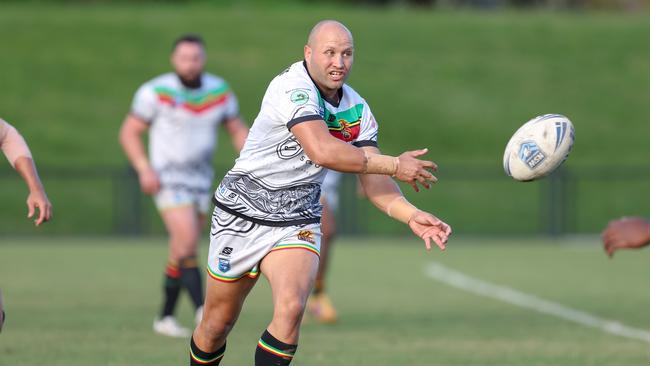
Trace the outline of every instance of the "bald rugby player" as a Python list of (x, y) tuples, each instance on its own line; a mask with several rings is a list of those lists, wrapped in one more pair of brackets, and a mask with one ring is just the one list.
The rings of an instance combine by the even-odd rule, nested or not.
[(224, 357), (227, 337), (239, 315), (246, 297), (262, 273), (268, 279), (272, 291), (273, 315), (270, 323), (259, 339), (255, 353), (255, 366), (288, 365), (296, 353), (302, 316), (319, 267), (320, 219), (321, 214), (320, 187), (327, 169), (360, 174), (361, 183), (370, 201), (391, 217), (408, 225), (415, 234), (424, 240), (427, 250), (433, 243), (443, 250), (451, 231), (449, 226), (429, 213), (416, 208), (406, 200), (391, 176), (412, 186), (418, 191), (418, 184), (426, 188), (436, 179), (429, 170), (436, 168), (433, 162), (418, 159), (426, 150), (408, 151), (397, 157), (382, 155), (377, 146), (377, 124), (365, 100), (345, 83), (351, 70), (354, 57), (354, 45), (351, 33), (342, 23), (327, 20), (318, 23), (311, 32), (304, 50), (304, 60), (295, 63), (271, 81), (240, 156), (221, 182), (214, 195), (215, 208), (212, 219), (207, 288), (204, 316), (193, 334), (190, 344), (190, 365), (218, 365)]

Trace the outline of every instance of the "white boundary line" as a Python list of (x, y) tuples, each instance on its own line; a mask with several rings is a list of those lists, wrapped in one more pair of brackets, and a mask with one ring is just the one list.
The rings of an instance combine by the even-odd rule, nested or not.
[(617, 321), (600, 318), (591, 314), (565, 306), (561, 304), (542, 299), (533, 295), (527, 294), (508, 287), (490, 283), (474, 278), (455, 270), (446, 267), (438, 263), (432, 262), (426, 268), (426, 276), (451, 286), (479, 295), (495, 299), (511, 304), (530, 309), (583, 325), (601, 330), (601, 331), (623, 337), (644, 341), (650, 343), (650, 331), (628, 326)]

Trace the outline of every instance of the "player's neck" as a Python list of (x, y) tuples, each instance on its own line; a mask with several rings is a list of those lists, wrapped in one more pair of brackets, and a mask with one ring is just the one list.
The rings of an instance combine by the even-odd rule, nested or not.
[(303, 60), (303, 65), (309, 77), (314, 84), (317, 88), (319, 92), (321, 97), (337, 108), (342, 98), (343, 90), (342, 88), (334, 89), (335, 90), (325, 88), (321, 85), (312, 77), (306, 60)]
[(319, 89), (320, 89), (322, 94), (323, 94), (324, 99), (331, 103), (332, 101), (333, 103), (334, 104), (339, 104), (340, 100), (340, 89), (332, 90), (324, 89), (322, 86), (318, 85)]
[(189, 89), (197, 89), (201, 88), (202, 84), (202, 74), (197, 77), (193, 79), (187, 79), (182, 76), (178, 74), (176, 74), (180, 81), (183, 86)]

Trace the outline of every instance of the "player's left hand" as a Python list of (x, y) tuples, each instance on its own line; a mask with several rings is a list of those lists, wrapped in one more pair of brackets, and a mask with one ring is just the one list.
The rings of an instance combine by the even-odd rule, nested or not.
[(650, 221), (640, 217), (626, 217), (617, 220), (611, 221), (601, 235), (603, 240), (604, 248), (608, 256), (612, 257), (615, 251), (619, 249), (632, 248), (640, 248), (646, 245), (650, 244)]
[(428, 152), (428, 148), (417, 150), (404, 152), (397, 158), (399, 162), (397, 169), (394, 175), (395, 178), (412, 186), (416, 192), (419, 192), (418, 184), (427, 189), (430, 189), (431, 185), (437, 182), (437, 178), (430, 171), (437, 171), (437, 165), (431, 161), (417, 159), (421, 156), (424, 155)]
[(34, 218), (35, 225), (38, 226), (45, 222), (50, 220), (52, 216), (52, 206), (44, 191), (42, 190), (36, 190), (32, 192), (31, 191), (27, 199), (28, 213), (28, 218), (33, 218), (35, 215), (38, 208), (38, 216)]
[(431, 214), (423, 211), (418, 210), (411, 218), (408, 223), (409, 226), (413, 232), (419, 237), (424, 240), (425, 244), (427, 250), (431, 250), (431, 241), (432, 239), (441, 250), (445, 250), (447, 241), (452, 232), (452, 230), (450, 226)]

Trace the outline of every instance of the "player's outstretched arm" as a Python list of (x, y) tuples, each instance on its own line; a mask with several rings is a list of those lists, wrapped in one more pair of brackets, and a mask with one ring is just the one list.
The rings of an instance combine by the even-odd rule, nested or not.
[(31, 153), (26, 143), (23, 138), (14, 127), (0, 119), (0, 146), (3, 152), (11, 164), (21, 176), (27, 185), (30, 192), (27, 199), (28, 213), (28, 217), (32, 218), (38, 209), (38, 216), (34, 219), (37, 226), (49, 220), (52, 215), (52, 206), (44, 190), (33, 161)]
[(231, 138), (233, 145), (237, 152), (241, 151), (248, 135), (249, 129), (239, 116), (225, 121), (224, 127), (229, 134)]
[(291, 131), (296, 137), (310, 159), (315, 163), (333, 170), (352, 173), (389, 175), (409, 184), (418, 192), (418, 183), (428, 189), (431, 183), (435, 183), (436, 179), (429, 170), (436, 170), (434, 162), (417, 159), (426, 153), (426, 149), (405, 152), (398, 157), (383, 155), (375, 149), (376, 153), (350, 145), (337, 139), (330, 134), (323, 120), (314, 120), (300, 123), (292, 127)]
[(138, 174), (139, 181), (142, 191), (146, 194), (154, 194), (160, 190), (160, 184), (158, 176), (149, 163), (142, 138), (143, 134), (149, 130), (149, 124), (133, 115), (128, 115), (122, 125), (119, 134), (119, 141), (127, 157)]
[[(431, 214), (421, 210), (409, 203), (403, 195), (395, 182), (389, 177), (384, 175), (368, 174), (361, 174), (359, 177), (363, 190), (371, 202), (380, 210), (395, 219), (408, 225), (415, 234), (424, 240), (427, 250), (431, 250), (431, 240), (442, 250), (445, 249), (448, 238), (451, 233), (451, 227)], [(363, 147), (370, 153), (374, 153), (379, 154), (379, 150), (373, 147)]]
[(610, 222), (602, 234), (602, 238), (605, 251), (611, 258), (617, 249), (623, 249), (640, 248), (650, 244), (650, 221), (641, 217), (624, 217)]
[[(15, 163), (15, 167), (26, 183), (30, 192), (26, 202), (28, 209), (28, 218), (34, 218), (35, 225), (38, 226), (45, 222), (49, 221), (52, 217), (52, 205), (47, 196), (39, 177), (34, 163), (31, 157), (19, 157)], [(35, 215), (38, 210), (38, 215)]]

